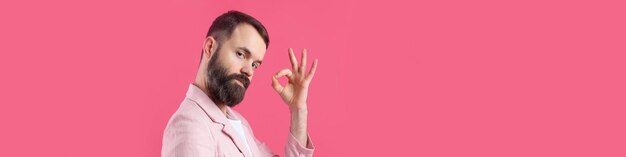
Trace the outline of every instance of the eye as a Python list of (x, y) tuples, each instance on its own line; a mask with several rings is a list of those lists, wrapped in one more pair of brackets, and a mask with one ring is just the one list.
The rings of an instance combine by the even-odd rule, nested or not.
[(237, 57), (244, 58), (244, 53), (243, 53), (239, 51), (236, 52)]
[(259, 63), (253, 63), (252, 65), (253, 69), (257, 69), (259, 67)]

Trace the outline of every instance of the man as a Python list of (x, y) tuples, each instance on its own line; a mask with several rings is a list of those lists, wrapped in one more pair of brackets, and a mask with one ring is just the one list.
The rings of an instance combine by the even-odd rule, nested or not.
[[(195, 81), (190, 85), (185, 98), (179, 108), (170, 119), (164, 133), (162, 149), (162, 156), (172, 157), (207, 156), (232, 156), (258, 157), (275, 156), (268, 147), (255, 138), (253, 132), (245, 118), (231, 108), (235, 106), (243, 100), (247, 88), (256, 68), (260, 66), (269, 43), (269, 38), (266, 30), (262, 24), (253, 17), (237, 11), (229, 11), (214, 20), (204, 41), (200, 64)], [(307, 132), (307, 101), (308, 87), (315, 73), (317, 65), (316, 59), (308, 73), (306, 66), (306, 48), (302, 53), (302, 59), (299, 64), (291, 48), (288, 51), (292, 66), (291, 69), (284, 69), (278, 72), (272, 79), (272, 85), (274, 89), (288, 106), (291, 114), (290, 130), (284, 156), (290, 157), (303, 156), (312, 156), (314, 149)], [(281, 85), (277, 79), (286, 76), (289, 80), (285, 86)]]

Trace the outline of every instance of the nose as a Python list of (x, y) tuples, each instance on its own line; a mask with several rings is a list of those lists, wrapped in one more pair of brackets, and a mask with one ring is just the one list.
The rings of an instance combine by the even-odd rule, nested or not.
[(254, 71), (254, 69), (253, 69), (251, 64), (247, 64), (246, 66), (245, 64), (241, 70), (241, 73), (250, 79), (252, 78)]

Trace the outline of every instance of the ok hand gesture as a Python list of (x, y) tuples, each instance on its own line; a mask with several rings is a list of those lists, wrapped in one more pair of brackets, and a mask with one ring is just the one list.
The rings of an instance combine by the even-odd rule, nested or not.
[[(299, 65), (298, 62), (294, 54), (293, 49), (289, 48), (288, 50), (291, 63), (292, 67), (291, 69), (287, 68), (280, 71), (272, 78), (272, 85), (275, 91), (281, 96), (283, 100), (289, 107), (291, 111), (306, 110), (308, 89), (310, 83), (315, 73), (318, 61), (317, 58), (313, 63), (311, 69), (307, 74), (307, 51), (305, 48), (302, 52), (302, 57)], [(288, 77), (288, 83), (283, 87), (277, 79), (283, 77)]]

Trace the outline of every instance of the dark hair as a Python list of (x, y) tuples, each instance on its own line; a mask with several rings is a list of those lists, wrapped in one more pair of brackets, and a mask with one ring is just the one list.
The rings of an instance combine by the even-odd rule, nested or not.
[(269, 37), (267, 32), (264, 26), (258, 20), (251, 16), (241, 12), (232, 10), (221, 15), (214, 20), (206, 36), (207, 37), (211, 36), (215, 38), (218, 42), (222, 42), (230, 38), (231, 35), (234, 30), (239, 24), (246, 23), (252, 25), (257, 31), (263, 39), (266, 45), (266, 49), (269, 45)]

